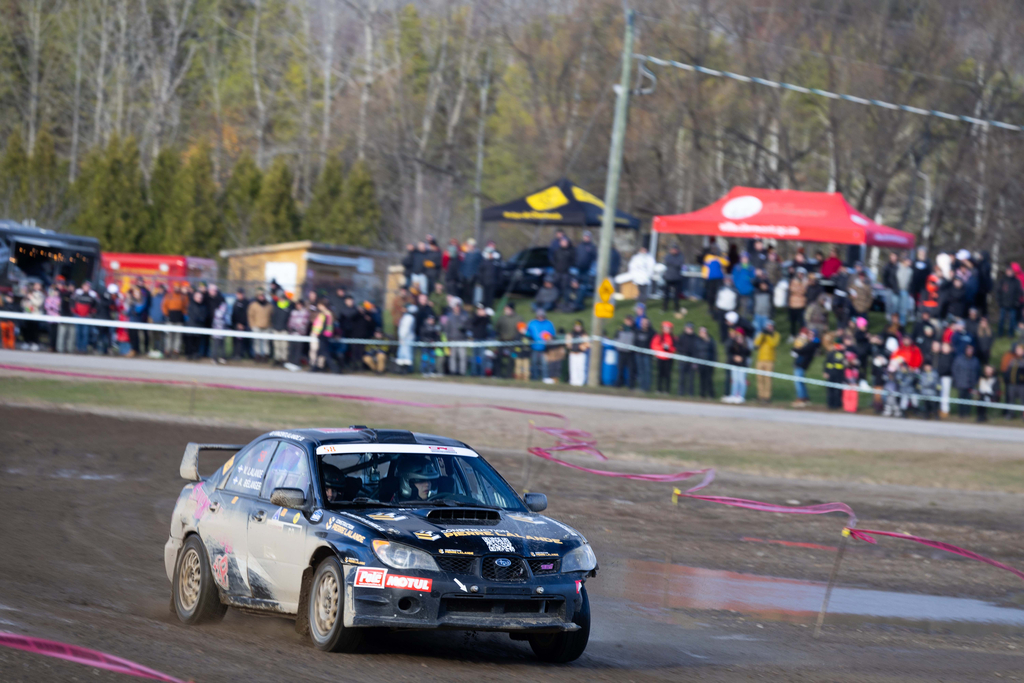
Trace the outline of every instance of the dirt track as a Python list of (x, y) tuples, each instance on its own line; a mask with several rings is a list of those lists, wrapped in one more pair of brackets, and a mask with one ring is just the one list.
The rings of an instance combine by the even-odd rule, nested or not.
[[(533, 464), (529, 488), (549, 493), (551, 515), (579, 527), (593, 543), (603, 566), (601, 575), (591, 583), (595, 628), (586, 656), (568, 668), (535, 664), (526, 647), (503, 636), (454, 633), (398, 633), (376, 643), (367, 655), (326, 655), (310, 648), (285, 619), (252, 617), (231, 611), (221, 624), (197, 628), (183, 627), (168, 611), (169, 588), (161, 558), (170, 510), (182, 483), (176, 472), (184, 441), (245, 442), (257, 434), (251, 429), (205, 427), (0, 406), (0, 432), (5, 438), (0, 467), (0, 516), (4, 520), (0, 561), (0, 629), (92, 647), (195, 681), (337, 679), (341, 671), (345, 680), (497, 680), (519, 675), (541, 680), (804, 680), (855, 681), (1015, 679), (1024, 669), (1024, 637), (1000, 635), (950, 636), (888, 625), (830, 626), (821, 640), (812, 639), (804, 617), (790, 623), (735, 613), (671, 607), (627, 571), (638, 560), (823, 581), (832, 562), (833, 552), (741, 541), (750, 538), (835, 546), (842, 520), (763, 515), (687, 500), (674, 508), (669, 502), (670, 486), (584, 477), (550, 464)], [(937, 492), (933, 490), (733, 477), (716, 482), (714, 492), (780, 502), (795, 498), (804, 503), (844, 500), (852, 505), (870, 528), (898, 529), (961, 544), (1016, 566), (1023, 566), (1019, 496)], [(1013, 601), (1024, 593), (1024, 584), (1008, 573), (896, 541), (875, 547), (853, 546), (840, 575), (844, 585)], [(51, 659), (0, 649), (0, 681), (127, 679)], [(484, 452), (516, 486), (523, 482), (523, 455)]]

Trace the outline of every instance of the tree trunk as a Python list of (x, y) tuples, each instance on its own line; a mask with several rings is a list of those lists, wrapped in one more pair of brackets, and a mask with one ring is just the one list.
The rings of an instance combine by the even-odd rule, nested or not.
[(116, 53), (117, 64), (115, 72), (114, 129), (121, 138), (124, 134), (124, 107), (127, 73), (127, 41), (128, 19), (128, 5), (127, 0), (119, 0), (116, 11), (116, 18), (118, 26)]
[(69, 167), (69, 183), (74, 183), (76, 178), (79, 140), (80, 110), (81, 98), (82, 62), (84, 30), (84, 18), (81, 1), (76, 6), (76, 40), (73, 113)]
[(474, 213), (476, 221), (476, 228), (475, 233), (478, 243), (482, 242), (483, 234), (482, 207), (481, 208), (483, 171), (485, 152), (485, 138), (490, 82), (490, 77), (492, 53), (488, 50), (480, 86), (480, 101), (478, 115), (478, 123), (476, 141), (476, 160), (474, 194)]
[(311, 162), (312, 132), (312, 116), (313, 92), (311, 62), (311, 36), (309, 0), (301, 4), (303, 47), (302, 55), (303, 65), (303, 104), (301, 116), (301, 131), (302, 149), (300, 155), (300, 171), (297, 180), (301, 187), (301, 195), (305, 204), (308, 204), (312, 194), (312, 166)]
[(99, 146), (102, 135), (102, 121), (105, 104), (105, 78), (106, 60), (108, 48), (109, 24), (108, 4), (106, 0), (99, 0), (100, 20), (100, 35), (99, 54), (95, 77), (94, 91), (95, 95), (93, 147)]
[(28, 4), (26, 11), (29, 31), (29, 61), (28, 68), (29, 92), (27, 151), (30, 156), (34, 151), (38, 122), (40, 78), (40, 58), (42, 47), (42, 33), (43, 13), (42, 0), (34, 0)]
[(326, 163), (330, 143), (331, 127), (331, 113), (333, 97), (331, 82), (333, 73), (333, 55), (335, 35), (336, 9), (334, 2), (327, 2), (326, 24), (321, 67), (323, 84), (322, 107), (322, 123), (320, 145), (320, 163), (321, 171)]
[(258, 50), (258, 41), (262, 11), (262, 0), (254, 0), (255, 11), (250, 39), (250, 74), (257, 111), (257, 153), (256, 162), (258, 167), (262, 170), (264, 169), (264, 147), (265, 141), (266, 107), (263, 99), (259, 73)]
[(418, 141), (414, 185), (414, 215), (413, 225), (416, 236), (422, 235), (424, 230), (425, 162), (441, 91), (444, 84), (444, 71), (446, 64), (448, 41), (448, 24), (446, 16), (443, 20), (439, 49), (440, 53), (438, 59), (429, 79), (426, 100), (421, 119), (420, 133)]
[(365, 151), (367, 136), (367, 113), (371, 90), (375, 77), (373, 54), (374, 46), (373, 20), (376, 9), (376, 0), (370, 0), (366, 9), (363, 14), (364, 22), (364, 75), (361, 89), (357, 130), (357, 159), (362, 162), (365, 158)]

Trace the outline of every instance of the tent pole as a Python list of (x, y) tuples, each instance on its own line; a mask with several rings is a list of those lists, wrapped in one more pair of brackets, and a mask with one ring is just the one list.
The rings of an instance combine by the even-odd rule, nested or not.
[[(622, 56), (620, 84), (616, 88), (616, 102), (609, 157), (600, 238), (598, 246), (597, 272), (594, 286), (595, 298), (599, 287), (608, 274), (617, 206), (617, 199), (628, 113), (630, 79), (635, 28), (635, 11), (627, 10), (625, 18), (625, 32)], [(588, 378), (588, 385), (594, 387), (600, 386), (602, 359), (603, 355), (600, 340), (602, 334), (603, 322), (592, 310), (591, 323), (591, 335), (594, 339), (591, 343)]]

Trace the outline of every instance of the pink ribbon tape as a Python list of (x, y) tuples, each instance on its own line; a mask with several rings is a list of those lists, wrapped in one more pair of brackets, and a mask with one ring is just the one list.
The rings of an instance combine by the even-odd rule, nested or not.
[(138, 677), (172, 683), (186, 683), (181, 680), (143, 666), (129, 660), (78, 646), (4, 632), (0, 632), (0, 645), (10, 648), (65, 660), (97, 668)]

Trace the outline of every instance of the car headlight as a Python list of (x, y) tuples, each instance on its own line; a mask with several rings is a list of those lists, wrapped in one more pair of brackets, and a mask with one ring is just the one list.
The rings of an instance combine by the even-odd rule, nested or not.
[(590, 545), (584, 544), (566, 554), (562, 559), (561, 566), (561, 572), (591, 571), (597, 567), (597, 559)]
[(384, 564), (397, 569), (419, 569), (439, 571), (437, 564), (428, 553), (402, 544), (394, 543), (384, 540), (373, 540), (373, 547), (374, 553)]

